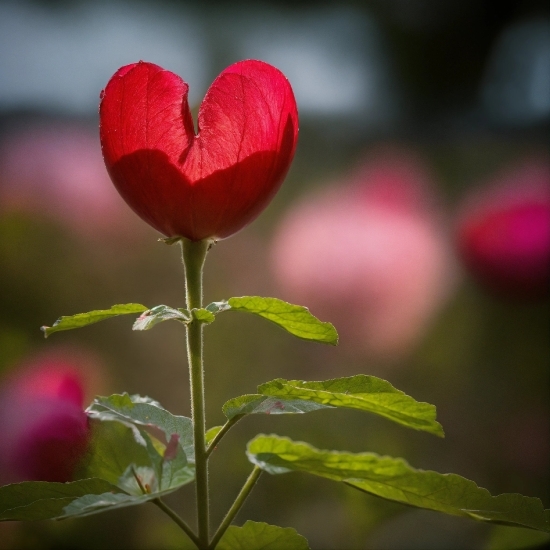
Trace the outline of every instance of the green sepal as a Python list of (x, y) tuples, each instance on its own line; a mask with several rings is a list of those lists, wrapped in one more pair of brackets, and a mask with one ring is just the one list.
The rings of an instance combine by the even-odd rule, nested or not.
[(483, 521), (523, 527), (550, 532), (550, 510), (544, 510), (540, 499), (513, 493), (491, 496), (486, 489), (478, 487), (474, 482), (455, 474), (441, 474), (433, 471), (413, 469), (404, 459), (381, 456), (374, 453), (361, 453), (357, 454), (335, 451), (319, 450), (306, 443), (293, 441), (276, 435), (259, 435), (248, 443), (247, 454), (250, 461), (271, 474), (280, 474), (293, 471), (299, 471), (342, 482), (368, 493), (393, 501), (412, 506)]
[(169, 245), (169, 246), (181, 241), (182, 239), (182, 237), (176, 236), (177, 237), (160, 238), (159, 237), (158, 242), (162, 242), (167, 245)]
[(242, 527), (234, 526), (230, 526), (225, 533), (216, 547), (216, 550), (237, 550), (250, 549), (273, 550), (309, 550), (309, 546), (307, 540), (296, 532), (294, 528), (285, 528), (276, 526), (261, 522), (256, 522), (248, 520)]
[(96, 310), (85, 313), (81, 313), (70, 316), (62, 316), (50, 327), (42, 325), (41, 329), (44, 333), (45, 338), (56, 332), (79, 328), (105, 320), (116, 316), (137, 313), (141, 313), (147, 310), (147, 307), (141, 304), (130, 303), (128, 304), (121, 304), (113, 305), (110, 309), (102, 310)]

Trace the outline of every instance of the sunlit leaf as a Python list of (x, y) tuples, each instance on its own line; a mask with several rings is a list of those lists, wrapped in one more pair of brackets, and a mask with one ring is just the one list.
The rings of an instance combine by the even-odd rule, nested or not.
[(231, 419), (239, 415), (254, 414), (275, 414), (306, 413), (321, 409), (341, 407), (360, 410), (377, 414), (413, 429), (426, 431), (439, 436), (444, 436), (441, 425), (436, 421), (436, 408), (432, 405), (417, 401), (395, 388), (388, 382), (372, 376), (357, 375), (355, 376), (317, 382), (277, 379), (259, 386), (257, 394), (250, 394), (231, 399), (224, 404), (222, 410), (227, 418)]
[(223, 405), (222, 410), (225, 415), (229, 420), (239, 415), (254, 414), (277, 414), (304, 413), (327, 408), (333, 408), (333, 407), (309, 401), (294, 399), (282, 399), (275, 397), (269, 397), (265, 395), (253, 394), (245, 395), (229, 400)]
[(143, 312), (136, 320), (133, 325), (132, 329), (138, 331), (148, 330), (159, 323), (170, 320), (176, 320), (185, 323), (189, 323), (192, 319), (191, 315), (188, 310), (181, 309), (177, 309), (164, 305), (159, 305)]
[(67, 483), (60, 483), (36, 481), (18, 483), (0, 487), (0, 521), (15, 520), (40, 520), (58, 518), (65, 516), (64, 508), (79, 498), (85, 496), (95, 496), (105, 494), (127, 496), (117, 487), (102, 479), (93, 478)]
[(83, 467), (83, 475), (97, 477), (107, 480), (131, 495), (140, 496), (144, 493), (160, 495), (174, 490), (194, 479), (194, 465), (188, 462), (184, 450), (179, 444), (179, 436), (176, 435), (175, 448), (166, 453), (168, 447), (138, 425), (133, 424), (108, 412), (97, 415), (93, 423), (93, 438), (91, 448)]
[[(119, 481), (130, 464), (136, 467), (150, 466), (151, 460), (144, 437), (137, 429), (115, 421), (106, 421), (104, 422), (93, 422), (91, 426), (92, 430), (92, 440), (89, 452), (82, 466), (82, 477), (97, 477), (108, 481), (114, 485), (119, 485)], [(125, 491), (127, 487), (122, 487)]]
[(146, 306), (139, 304), (131, 303), (129, 304), (121, 304), (115, 305), (106, 310), (95, 310), (90, 312), (77, 314), (70, 316), (62, 316), (50, 327), (46, 326), (40, 327), (46, 337), (55, 332), (79, 328), (111, 318), (116, 316), (129, 314), (140, 313), (147, 310)]
[(122, 493), (105, 493), (98, 495), (94, 495), (88, 494), (74, 500), (67, 505), (63, 510), (64, 514), (60, 518), (77, 517), (81, 517), (112, 510), (124, 507), (142, 504), (159, 497), (159, 494), (154, 494), (130, 495)]
[(249, 520), (242, 527), (230, 526), (216, 547), (217, 550), (309, 550), (309, 546), (307, 540), (296, 532), (294, 528), (285, 528), (276, 526), (261, 522), (254, 522)]
[(166, 436), (168, 442), (173, 433), (179, 435), (179, 441), (189, 461), (194, 461), (193, 429), (191, 419), (184, 416), (173, 415), (157, 402), (147, 397), (125, 394), (115, 394), (108, 397), (97, 397), (87, 410), (88, 415), (93, 418), (102, 419), (106, 414), (109, 419), (112, 415), (121, 420), (144, 426), (150, 426), (160, 429)]
[(176, 489), (184, 485), (193, 481), (195, 477), (195, 471), (193, 463), (188, 462), (185, 453), (181, 447), (178, 447), (175, 457), (169, 460), (163, 459), (161, 463), (161, 479), (159, 491), (163, 492), (169, 490)]
[(301, 471), (342, 482), (359, 489), (386, 499), (417, 507), (489, 522), (520, 526), (550, 532), (550, 510), (544, 510), (540, 499), (513, 493), (491, 496), (487, 490), (479, 487), (473, 482), (455, 474), (442, 474), (435, 472), (414, 469), (403, 460), (366, 453), (355, 454), (343, 452), (318, 450), (306, 443), (294, 442), (287, 438), (261, 435), (249, 442), (247, 453), (250, 461), (269, 473), (278, 474), (294, 471)]
[(158, 451), (148, 434), (137, 426), (104, 415), (101, 420), (93, 420), (91, 449), (81, 468), (84, 479), (71, 483), (26, 482), (0, 488), (0, 518), (6, 520), (50, 519), (89, 515), (109, 509), (141, 504), (169, 493), (194, 479), (194, 467), (188, 463), (182, 448), (178, 446), (176, 455), (167, 460)]
[(215, 314), (231, 309), (255, 314), (271, 321), (292, 334), (300, 338), (333, 345), (338, 344), (338, 335), (334, 327), (331, 323), (321, 321), (311, 314), (307, 308), (291, 304), (276, 298), (267, 298), (254, 296), (233, 297), (225, 302), (214, 302), (205, 308)]
[[(316, 403), (323, 406), (350, 408), (374, 413), (413, 429), (425, 431), (442, 437), (444, 435), (442, 427), (436, 420), (436, 407), (427, 403), (419, 402), (394, 387), (388, 382), (373, 376), (361, 375), (340, 378), (317, 382), (277, 379), (259, 386), (258, 393), (274, 398), (299, 400)], [(284, 401), (281, 401), (281, 408), (284, 409)]]
[(193, 319), (194, 318), (197, 320), (207, 324), (212, 323), (215, 319), (215, 314), (206, 308), (202, 308), (198, 309), (196, 308), (192, 310)]
[[(149, 485), (147, 492), (163, 492), (175, 489), (195, 479), (193, 463), (187, 459), (186, 448), (193, 459), (191, 427), (189, 419), (173, 415), (161, 407), (159, 403), (146, 397), (115, 394), (107, 398), (97, 398), (87, 411), (90, 417), (99, 421), (94, 427), (94, 444), (90, 455), (87, 474), (111, 480), (126, 491), (132, 493), (132, 486), (137, 496), (142, 493), (141, 487), (136, 488), (133, 477), (140, 471), (154, 472), (154, 479), (143, 483)], [(165, 442), (158, 440), (164, 431)], [(186, 438), (191, 438), (191, 442), (181, 442)]]
[(231, 307), (228, 303), (228, 302), (224, 300), (225, 301), (213, 302), (208, 305), (204, 308), (214, 314), (217, 314), (224, 311), (231, 309)]

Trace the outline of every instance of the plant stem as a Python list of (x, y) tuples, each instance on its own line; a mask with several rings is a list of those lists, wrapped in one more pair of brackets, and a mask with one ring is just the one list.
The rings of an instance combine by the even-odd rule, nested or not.
[(152, 500), (152, 502), (156, 505), (168, 515), (187, 535), (195, 544), (200, 547), (200, 541), (192, 530), (182, 518), (159, 498)]
[[(203, 323), (194, 320), (187, 325), (187, 351), (190, 374), (192, 419), (193, 424), (196, 478), (196, 500), (198, 524), (198, 548), (203, 550), (208, 548), (209, 532), (208, 472), (205, 439), (205, 412), (204, 389), (204, 377), (202, 353), (202, 331)], [(202, 275), (205, 258), (210, 244), (207, 240), (194, 242), (187, 239), (182, 239), (182, 253), (185, 270), (186, 290), (186, 304), (188, 310), (202, 307)]]
[(262, 471), (258, 466), (255, 466), (244, 485), (214, 536), (209, 546), (209, 550), (214, 550), (216, 546), (244, 503), (249, 494), (256, 483)]
[(237, 415), (232, 418), (225, 423), (221, 429), (208, 446), (206, 450), (206, 455), (208, 459), (210, 455), (215, 448), (223, 437), (229, 430), (233, 426), (242, 418), (245, 416), (244, 414), (242, 415)]

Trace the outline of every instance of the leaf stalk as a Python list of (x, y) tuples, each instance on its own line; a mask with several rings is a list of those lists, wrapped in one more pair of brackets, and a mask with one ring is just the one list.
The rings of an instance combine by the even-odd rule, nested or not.
[(228, 420), (223, 426), (216, 436), (212, 440), (208, 446), (206, 450), (206, 457), (209, 458), (211, 453), (216, 447), (227, 432), (241, 419), (246, 415), (242, 414), (241, 415), (237, 415)]
[(152, 500), (152, 502), (156, 505), (172, 519), (187, 535), (195, 544), (196, 546), (200, 547), (200, 542), (198, 538), (193, 531), (181, 517), (172, 509), (167, 505), (159, 498)]
[(255, 466), (225, 517), (216, 532), (207, 550), (214, 550), (216, 546), (239, 511), (258, 480), (262, 472), (261, 468)]

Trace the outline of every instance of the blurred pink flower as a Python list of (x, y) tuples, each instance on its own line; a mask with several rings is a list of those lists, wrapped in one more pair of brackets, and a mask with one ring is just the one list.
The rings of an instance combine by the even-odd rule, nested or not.
[(84, 387), (83, 377), (73, 364), (60, 356), (52, 356), (39, 359), (12, 372), (0, 389), (0, 484), (30, 480), (37, 480), (66, 482), (72, 479), (76, 468), (87, 449), (90, 437), (87, 417), (83, 409)]
[(20, 211), (35, 215), (53, 218), (81, 236), (102, 238), (106, 235), (125, 235), (136, 231), (135, 217), (130, 214), (111, 183), (102, 159), (99, 141), (95, 132), (81, 126), (57, 123), (46, 125), (36, 125), (17, 132), (7, 133), (0, 144), (0, 212)]
[(543, 159), (532, 159), (518, 166), (512, 166), (496, 176), (481, 189), (473, 191), (466, 199), (457, 221), (457, 240), (462, 259), (471, 272), (486, 288), (502, 295), (521, 297), (538, 297), (548, 293), (550, 278), (550, 161)]
[(378, 359), (395, 360), (409, 352), (422, 336), (432, 318), (448, 296), (454, 285), (454, 264), (447, 240), (431, 179), (423, 162), (408, 152), (392, 149), (369, 159), (353, 177), (307, 197), (290, 211), (279, 227), (273, 244), (272, 264), (284, 298), (310, 307), (313, 313), (334, 323), (341, 336), (341, 345), (351, 345), (357, 350)]

